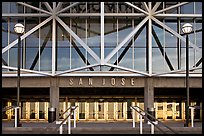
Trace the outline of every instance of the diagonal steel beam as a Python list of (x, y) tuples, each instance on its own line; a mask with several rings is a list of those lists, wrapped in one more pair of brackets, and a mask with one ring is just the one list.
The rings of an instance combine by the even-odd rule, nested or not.
[(151, 12), (154, 13), (160, 5), (162, 2), (156, 2), (156, 3)]
[[(155, 18), (156, 17), (151, 16), (152, 20), (153, 20), (160, 25), (166, 30), (170, 32), (181, 40), (185, 42), (186, 42), (186, 38), (183, 37), (175, 31), (166, 25), (162, 22)], [(198, 53), (202, 55), (201, 49), (194, 44), (189, 41), (189, 45), (191, 45), (194, 49), (198, 51)]]
[[(52, 74), (50, 73), (39, 71), (30, 70), (26, 69), (20, 69), (20, 71), (28, 72), (31, 73), (35, 73), (43, 75), (52, 76)], [(13, 70), (17, 70), (17, 68), (15, 67), (6, 66), (2, 66), (2, 68)]]
[(93, 50), (90, 49), (87, 44), (85, 44), (72, 30), (58, 17), (56, 17), (56, 20), (63, 26), (65, 30), (73, 36), (77, 42), (79, 42), (80, 45), (87, 50), (87, 51), (99, 64), (100, 60), (100, 59)]
[(202, 62), (202, 58), (200, 58), (200, 60), (192, 67), (198, 67)]
[(53, 10), (49, 4), (48, 2), (43, 2), (43, 3), (50, 12), (53, 12)]
[(150, 74), (139, 71), (128, 68), (121, 66), (114, 65), (112, 64), (106, 63), (105, 66), (113, 67), (123, 70), (135, 73), (141, 74), (147, 76), (152, 76)]
[[(127, 52), (131, 46), (132, 45), (132, 41), (130, 41), (123, 51), (118, 58), (114, 63), (114, 65), (115, 65), (119, 64), (122, 59)], [(144, 24), (137, 32), (134, 37), (134, 42), (136, 40), (144, 28), (145, 26)], [(112, 71), (116, 68), (112, 67), (110, 67), (112, 68), (108, 71)]]
[[(40, 48), (40, 55), (41, 55), (49, 39), (50, 39), (51, 29), (50, 29), (44, 40), (44, 41), (41, 47)], [(35, 66), (36, 65), (39, 58), (39, 51), (38, 51), (32, 64), (30, 68), (30, 70), (33, 70)]]
[(52, 13), (47, 11), (33, 6), (22, 2), (17, 2), (17, 3), (30, 8), (36, 10), (47, 14), (52, 15)]
[[(51, 16), (36, 26), (26, 33), (21, 36), (21, 40), (25, 39), (26, 37), (30, 35), (38, 29), (40, 28), (47, 23), (52, 19), (52, 16)], [(16, 45), (18, 43), (18, 39), (16, 39), (16, 40), (9, 44), (9, 45), (2, 49), (2, 54), (12, 47)]]
[(81, 2), (76, 2), (71, 5), (69, 5), (69, 6), (64, 8), (56, 13), (56, 15), (57, 15), (75, 6), (79, 4)]
[(183, 5), (190, 3), (188, 2), (184, 2), (177, 4), (166, 8), (153, 13), (153, 15), (166, 11), (170, 10), (174, 8), (176, 8)]
[(59, 2), (56, 8), (56, 12), (57, 12), (61, 9), (63, 2)]
[(2, 58), (2, 61), (3, 65), (8, 66), (7, 62)]
[(124, 44), (128, 42), (129, 39), (133, 37), (136, 32), (142, 27), (149, 18), (149, 16), (148, 16), (142, 20), (135, 28), (133, 31), (128, 34), (125, 38), (117, 47), (113, 49), (111, 53), (109, 53), (109, 54), (105, 59), (105, 63), (106, 63), (112, 58), (115, 53), (117, 53), (117, 52)]
[(163, 57), (165, 57), (165, 59), (171, 71), (174, 70), (173, 66), (170, 61), (170, 60), (167, 55), (166, 52), (164, 52), (162, 45), (159, 40), (158, 35), (157, 37), (155, 30), (154, 32), (154, 28), (152, 28), (152, 33), (155, 40), (161, 52)]
[(94, 64), (86, 66), (85, 66), (72, 69), (61, 72), (60, 72), (54, 75), (56, 76), (64, 74), (73, 72), (85, 69), (92, 67), (95, 67), (101, 65), (99, 64)]
[(143, 6), (144, 6), (146, 11), (149, 12), (149, 9), (146, 3), (147, 2), (141, 2)]
[[(72, 44), (75, 49), (83, 61), (86, 65), (90, 65), (89, 61), (85, 58), (83, 54), (78, 47), (75, 42), (72, 42)], [(89, 67), (90, 71), (94, 71), (95, 70), (91, 67)]]
[(148, 15), (149, 13), (145, 11), (140, 8), (138, 8), (138, 7), (134, 5), (129, 2), (123, 2), (126, 4), (134, 8), (139, 11), (144, 13), (144, 14)]

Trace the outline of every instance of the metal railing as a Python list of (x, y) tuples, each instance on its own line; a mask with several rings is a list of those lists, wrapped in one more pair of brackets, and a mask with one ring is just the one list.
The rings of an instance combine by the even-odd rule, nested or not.
[(52, 127), (52, 124), (55, 123), (59, 125), (59, 127), (58, 125), (55, 129), (54, 127), (54, 131), (58, 131), (59, 129), (59, 133), (62, 134), (63, 134), (63, 124), (66, 124), (66, 119), (68, 123), (68, 125), (67, 129), (68, 128), (67, 132), (68, 130), (68, 134), (71, 134), (71, 115), (75, 114), (74, 115), (74, 129), (76, 126), (76, 113), (75, 111), (78, 106), (71, 106), (65, 110), (59, 117), (59, 118), (65, 116), (63, 115), (68, 115), (61, 121), (55, 121), (53, 122), (45, 128), (44, 129), (41, 134), (46, 131), (51, 127)]
[(199, 106), (189, 106), (189, 108), (191, 111), (191, 127), (194, 127), (194, 110), (197, 109), (201, 109), (201, 107)]
[[(142, 117), (143, 117), (147, 120), (148, 120), (151, 125), (151, 131), (153, 134), (152, 129), (153, 131), (152, 127), (154, 126), (159, 130), (165, 134), (168, 134), (157, 125), (160, 124), (167, 128), (172, 132), (175, 134), (177, 134), (179, 133), (175, 131), (171, 128), (163, 123), (157, 119), (152, 115), (140, 108), (141, 107), (135, 106), (130, 106), (130, 108), (140, 114), (140, 134), (142, 134), (142, 128), (141, 130), (142, 126)], [(133, 128), (135, 125), (134, 126), (135, 119), (135, 115), (133, 111)], [(153, 121), (147, 117), (148, 116), (150, 117), (154, 120), (156, 121)]]
[(2, 110), (2, 113), (8, 110), (10, 110), (14, 109), (15, 113), (15, 120), (14, 118), (15, 122), (14, 120), (14, 126), (16, 129), (17, 125), (17, 112), (18, 114), (17, 109), (21, 107), (19, 106), (6, 106), (8, 107), (4, 107)]

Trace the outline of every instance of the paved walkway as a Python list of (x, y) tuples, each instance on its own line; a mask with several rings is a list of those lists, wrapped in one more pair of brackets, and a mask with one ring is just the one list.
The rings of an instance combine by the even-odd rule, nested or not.
[[(132, 121), (107, 121), (109, 122), (103, 121), (97, 121), (93, 122), (89, 121), (77, 121), (77, 127), (132, 127)], [(47, 127), (48, 125), (53, 127), (58, 126), (54, 123), (49, 123), (46, 121), (21, 121), (22, 127)], [(184, 127), (184, 121), (162, 121), (162, 122), (170, 127)], [(14, 121), (2, 121), (2, 127), (14, 127)], [(194, 127), (202, 127), (202, 122), (198, 121), (200, 122), (194, 122)], [(143, 122), (143, 127), (148, 127), (151, 125), (147, 125), (149, 124)], [(136, 122), (136, 127), (139, 127), (139, 122)], [(73, 125), (73, 120), (72, 122), (72, 127)]]
[[(103, 133), (110, 134), (124, 134), (129, 133), (134, 134), (139, 133), (139, 122), (136, 122), (136, 126), (134, 129), (132, 126), (132, 122), (130, 121), (120, 121), (114, 122), (108, 121), (110, 122), (100, 121), (91, 122), (89, 121), (78, 121), (77, 123), (77, 127), (73, 129), (73, 120), (71, 125), (72, 129), (72, 133), (75, 134), (92, 134), (96, 133), (99, 134)], [(3, 133), (21, 133), (19, 134), (26, 133), (28, 134), (33, 133), (39, 133), (39, 130), (48, 126), (53, 129), (59, 126), (54, 123), (50, 123), (43, 121), (21, 121), (22, 127), (15, 129), (14, 126), (14, 121), (2, 121), (2, 127)], [(199, 133), (197, 134), (202, 134), (202, 122), (195, 122), (194, 124), (194, 128), (190, 127), (189, 128), (185, 127), (184, 126), (184, 121), (163, 121), (163, 123), (167, 125), (176, 131), (180, 133), (187, 133), (194, 134)], [(147, 123), (143, 123), (143, 129), (144, 133), (150, 133), (150, 127)], [(64, 125), (63, 126), (65, 133), (67, 133), (67, 125), (68, 124)], [(159, 126), (164, 128), (160, 123)], [(155, 128), (155, 132), (156, 134), (156, 130)], [(49, 133), (51, 133), (51, 129)], [(60, 133), (55, 131), (56, 133)], [(157, 133), (159, 133), (158, 131), (157, 129)]]

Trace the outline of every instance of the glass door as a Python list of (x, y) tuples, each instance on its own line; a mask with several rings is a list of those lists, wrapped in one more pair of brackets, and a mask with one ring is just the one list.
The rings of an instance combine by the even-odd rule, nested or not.
[(45, 102), (39, 102), (39, 119), (45, 119), (45, 111), (46, 113), (45, 108)]
[(95, 102), (89, 102), (89, 119), (96, 119), (96, 115), (95, 112), (96, 114), (96, 109)]
[(167, 115), (166, 113), (167, 119), (173, 119), (174, 110), (173, 106), (174, 108), (173, 103), (167, 103), (167, 113), (166, 111)]
[(97, 108), (98, 114), (98, 119), (104, 119), (104, 102), (97, 102), (98, 106), (97, 104), (98, 110)]
[(30, 119), (33, 120), (31, 119), (36, 119), (35, 114), (36, 116), (35, 103), (36, 102), (30, 102)]
[(114, 118), (115, 112), (114, 108), (115, 110), (114, 106), (115, 108), (114, 103), (115, 102), (108, 102), (108, 119), (116, 119)]
[(123, 102), (117, 102), (117, 119), (123, 119), (124, 115), (124, 113)]
[(163, 102), (158, 102), (156, 108), (157, 119), (164, 119), (164, 106)]
[(78, 106), (79, 115), (79, 119), (85, 119), (85, 102), (79, 102), (79, 108)]

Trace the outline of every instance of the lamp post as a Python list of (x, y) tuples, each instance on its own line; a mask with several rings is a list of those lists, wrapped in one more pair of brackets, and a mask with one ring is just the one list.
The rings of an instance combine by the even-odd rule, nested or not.
[(188, 127), (189, 125), (189, 43), (188, 34), (192, 32), (192, 28), (193, 29), (191, 24), (187, 23), (183, 25), (182, 28), (183, 33), (186, 34), (186, 87), (187, 97), (186, 112), (186, 124), (184, 126)]
[[(20, 105), (19, 103), (20, 103), (19, 99), (20, 95), (20, 70), (21, 60), (20, 62), (21, 56), (21, 38), (20, 38), (24, 31), (24, 26), (22, 24), (18, 23), (14, 26), (14, 30), (18, 35), (18, 52), (17, 63), (18, 67), (17, 72), (17, 107), (21, 106)], [(17, 108), (17, 127), (20, 127), (21, 126), (20, 121), (19, 108)]]

